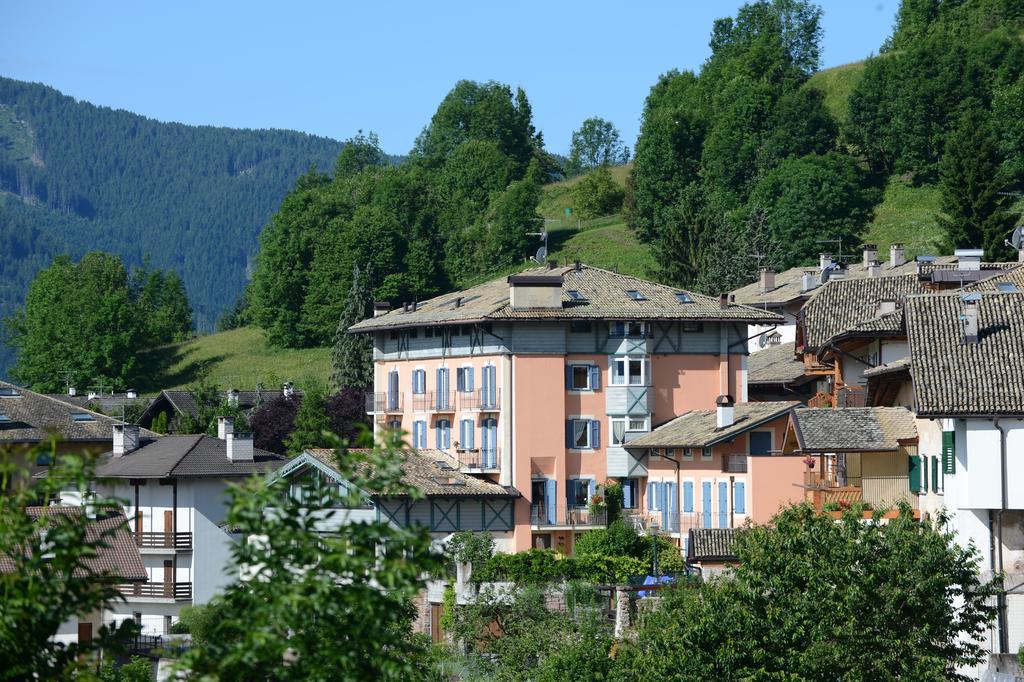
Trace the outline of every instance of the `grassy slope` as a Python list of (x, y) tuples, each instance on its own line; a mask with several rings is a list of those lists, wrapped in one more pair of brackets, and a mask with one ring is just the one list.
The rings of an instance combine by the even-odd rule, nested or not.
[(823, 70), (816, 73), (808, 80), (807, 86), (821, 90), (825, 95), (825, 105), (836, 120), (842, 124), (846, 123), (849, 112), (848, 99), (863, 72), (865, 63), (860, 61)]
[(153, 374), (147, 373), (147, 383), (139, 388), (145, 393), (154, 393), (162, 389), (184, 388), (196, 384), (205, 373), (206, 382), (222, 387), (253, 388), (258, 382), (269, 388), (290, 380), (302, 385), (312, 378), (325, 382), (329, 375), (329, 349), (276, 349), (268, 346), (261, 331), (255, 328), (241, 328), (233, 330), (199, 337), (187, 342), (154, 350), (142, 358), (144, 363), (154, 362), (153, 353), (171, 361), (167, 371)]

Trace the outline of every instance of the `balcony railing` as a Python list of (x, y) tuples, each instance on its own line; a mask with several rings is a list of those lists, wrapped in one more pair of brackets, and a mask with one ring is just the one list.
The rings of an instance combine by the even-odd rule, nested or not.
[(491, 390), (481, 389), (469, 392), (458, 392), (459, 409), (465, 411), (479, 411), (483, 412), (496, 411), (500, 410), (500, 389), (493, 389)]
[(867, 397), (865, 387), (855, 386), (844, 386), (839, 388), (837, 395), (837, 407), (864, 407), (867, 403)]
[(144, 548), (167, 549), (182, 550), (190, 550), (192, 547), (192, 532), (186, 532), (166, 533), (164, 532), (144, 532), (135, 534), (137, 548)]
[(589, 507), (569, 507), (556, 505), (553, 516), (549, 514), (549, 509), (545, 502), (531, 504), (531, 524), (538, 526), (577, 526), (602, 527), (607, 525), (607, 510), (603, 509), (591, 511)]
[(456, 404), (456, 396), (455, 392), (448, 392), (427, 391), (417, 394), (413, 394), (413, 410), (419, 412), (455, 412)]
[(399, 413), (403, 412), (403, 408), (404, 394), (400, 392), (395, 393), (381, 392), (371, 392), (366, 394), (365, 398), (366, 402), (366, 411), (368, 414), (383, 413)]
[(687, 534), (691, 529), (729, 527), (728, 513), (724, 514), (716, 511), (706, 513), (700, 512), (668, 512), (641, 510), (625, 510), (623, 513), (624, 519), (640, 532), (648, 532), (656, 526), (658, 532)]
[(154, 583), (128, 583), (120, 585), (120, 591), (124, 597), (172, 599), (176, 601), (190, 601), (192, 597), (192, 584), (188, 582), (158, 582)]
[(727, 473), (747, 473), (747, 456), (742, 454), (723, 455), (722, 466), (722, 472)]
[(456, 455), (460, 463), (460, 468), (478, 471), (498, 471), (500, 458), (500, 448), (495, 447), (493, 448), (456, 449)]

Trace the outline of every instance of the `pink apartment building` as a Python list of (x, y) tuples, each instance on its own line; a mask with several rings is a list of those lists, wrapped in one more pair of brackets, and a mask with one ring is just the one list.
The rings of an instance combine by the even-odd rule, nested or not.
[(609, 478), (623, 483), (627, 509), (644, 509), (649, 494), (650, 456), (627, 448), (629, 442), (689, 411), (714, 409), (717, 397), (730, 394), (746, 400), (747, 325), (780, 322), (776, 314), (579, 264), (535, 269), (394, 310), (378, 303), (374, 317), (351, 327), (351, 332), (374, 335), (375, 389), (366, 399), (377, 428), (402, 428), (414, 448), (436, 448), (448, 452), (466, 473), (485, 477), (522, 494), (516, 502), (514, 531), (496, 534), (499, 549), (516, 552), (533, 546), (571, 549), (576, 533), (606, 524), (604, 512), (590, 504)]

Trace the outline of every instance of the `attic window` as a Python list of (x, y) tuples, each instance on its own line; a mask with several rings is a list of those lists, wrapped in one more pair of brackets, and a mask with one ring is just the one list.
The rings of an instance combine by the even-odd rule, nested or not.
[(682, 304), (693, 303), (693, 299), (688, 293), (684, 292), (676, 292), (675, 296), (678, 302)]
[(567, 293), (569, 297), (572, 301), (587, 301), (586, 297), (581, 294), (578, 290), (568, 290)]
[(96, 420), (93, 415), (89, 413), (79, 412), (71, 413), (71, 418), (73, 422), (92, 422)]
[(0, 424), (10, 423), (12, 420), (9, 416), (3, 413), (0, 413)]
[(17, 397), (20, 395), (15, 388), (9, 387), (0, 387), (0, 397)]
[(629, 298), (636, 301), (643, 301), (647, 299), (638, 291), (636, 290), (627, 290), (626, 293)]
[(1012, 293), (1017, 291), (1016, 286), (1012, 283), (997, 283), (996, 288), (999, 292), (1006, 293)]

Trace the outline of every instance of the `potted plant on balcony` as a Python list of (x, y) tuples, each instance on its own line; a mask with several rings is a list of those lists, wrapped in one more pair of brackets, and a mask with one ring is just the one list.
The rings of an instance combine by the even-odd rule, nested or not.
[(806, 465), (808, 469), (814, 469), (815, 459), (809, 455), (803, 459), (804, 464)]
[(601, 515), (607, 511), (607, 502), (603, 496), (599, 494), (595, 494), (589, 499), (588, 511), (591, 516)]

